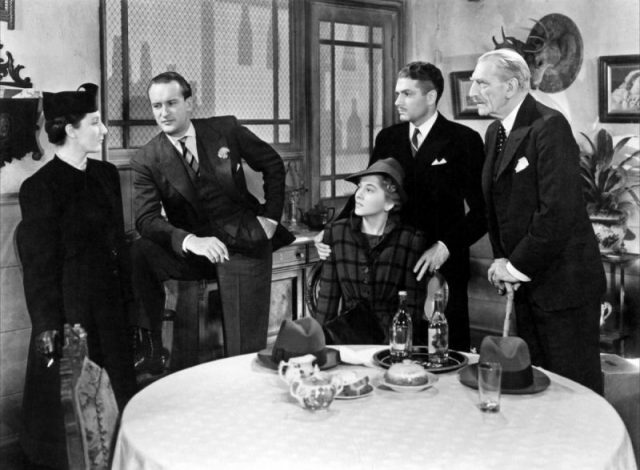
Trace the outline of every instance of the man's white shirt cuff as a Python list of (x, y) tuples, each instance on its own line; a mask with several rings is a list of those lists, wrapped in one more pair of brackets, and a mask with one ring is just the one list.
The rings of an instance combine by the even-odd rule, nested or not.
[(182, 244), (182, 248), (183, 252), (187, 253), (186, 244), (187, 241), (191, 238), (195, 236), (194, 234), (188, 234), (183, 240)]
[(511, 262), (507, 262), (506, 268), (509, 273), (510, 274), (517, 279), (522, 282), (530, 282), (531, 278), (521, 272), (513, 266)]
[(451, 255), (448, 249), (448, 248), (445, 243), (439, 240), (436, 242), (441, 245), (446, 251), (447, 256)]

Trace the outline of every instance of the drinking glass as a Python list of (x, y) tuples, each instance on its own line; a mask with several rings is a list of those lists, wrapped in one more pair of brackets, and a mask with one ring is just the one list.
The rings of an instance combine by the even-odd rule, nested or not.
[(478, 364), (478, 386), (480, 402), (478, 407), (484, 412), (500, 412), (500, 407), (501, 383), (502, 368), (500, 363), (494, 362), (482, 362)]

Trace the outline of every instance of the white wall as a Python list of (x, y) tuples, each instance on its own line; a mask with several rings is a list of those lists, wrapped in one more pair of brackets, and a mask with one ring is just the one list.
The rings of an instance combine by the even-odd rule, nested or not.
[[(564, 91), (552, 94), (536, 91), (532, 92), (538, 100), (562, 112), (570, 122), (577, 141), (585, 149), (587, 144), (581, 132), (593, 137), (599, 128), (607, 129), (614, 137), (614, 141), (626, 135), (636, 136), (627, 146), (637, 148), (640, 125), (634, 124), (600, 123), (598, 116), (598, 57), (608, 55), (640, 54), (640, 2), (636, 0), (534, 0), (525, 1), (504, 0), (408, 0), (407, 31), (407, 60), (425, 60), (437, 65), (445, 76), (445, 91), (440, 103), (440, 110), (448, 117), (453, 118), (449, 73), (455, 71), (473, 70), (477, 59), (481, 54), (493, 49), (492, 36), (501, 39), (501, 27), (505, 28), (506, 34), (525, 41), (534, 23), (530, 19), (539, 19), (551, 13), (560, 13), (572, 19), (580, 31), (583, 41), (583, 64), (574, 82)], [(625, 242), (630, 251), (640, 253), (640, 213), (635, 211), (629, 221), (629, 227), (638, 235), (635, 241)], [(483, 137), (490, 120), (463, 120), (464, 124), (478, 131)]]
[[(5, 22), (0, 23), (0, 39), (4, 46), (0, 53), (6, 61), (5, 52), (10, 51), (16, 63), (25, 66), (21, 73), (21, 77), (30, 77), (35, 90), (54, 92), (66, 90), (74, 90), (81, 84), (87, 82), (100, 83), (99, 22), (99, 0), (15, 0), (15, 30), (8, 30)], [(38, 140), (46, 155), (37, 163), (29, 155), (18, 161), (13, 161), (0, 169), (0, 193), (4, 194), (17, 192), (23, 180), (41, 166), (55, 151), (55, 147), (49, 144), (43, 131), (44, 124), (41, 116)]]
[[(504, 26), (506, 34), (525, 41), (534, 23), (530, 19), (538, 19), (552, 13), (560, 13), (572, 19), (582, 35), (584, 46), (584, 54), (582, 67), (575, 81), (567, 90), (556, 94), (536, 93), (537, 98), (563, 112), (570, 121), (575, 133), (583, 132), (590, 134), (600, 128), (605, 128), (614, 135), (638, 135), (639, 129), (637, 124), (622, 124), (600, 123), (598, 117), (597, 61), (600, 55), (640, 54), (640, 2), (636, 0), (544, 0), (515, 1), (511, 0), (481, 0), (472, 2), (468, 0), (408, 0), (407, 33), (407, 60), (425, 60), (436, 64), (445, 73), (445, 93), (441, 102), (441, 110), (452, 117), (449, 89), (449, 73), (453, 71), (473, 70), (477, 57), (483, 53), (493, 49), (492, 36), (500, 39), (500, 28)], [(490, 121), (469, 120), (464, 123), (483, 134)]]

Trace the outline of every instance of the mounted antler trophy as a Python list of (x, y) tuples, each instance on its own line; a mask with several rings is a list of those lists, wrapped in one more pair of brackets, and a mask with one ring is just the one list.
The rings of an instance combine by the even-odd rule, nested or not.
[(550, 14), (538, 20), (533, 20), (535, 24), (525, 42), (511, 36), (507, 36), (501, 27), (502, 42), (498, 42), (494, 36), (492, 39), (496, 49), (505, 48), (510, 48), (521, 54), (529, 66), (531, 74), (531, 87), (551, 94), (567, 89), (575, 79), (581, 67), (583, 55), (583, 42), (578, 28), (570, 18), (560, 14)]

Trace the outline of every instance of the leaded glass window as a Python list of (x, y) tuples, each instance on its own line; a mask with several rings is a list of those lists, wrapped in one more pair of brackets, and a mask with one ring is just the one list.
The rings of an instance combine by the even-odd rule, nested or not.
[(290, 0), (102, 0), (102, 14), (105, 82), (107, 97), (106, 118), (109, 130), (109, 149), (135, 148), (144, 144), (158, 132), (148, 101), (147, 86), (152, 77), (162, 72), (172, 70), (181, 73), (192, 85), (196, 118), (232, 114), (268, 143), (287, 145), (292, 141), (290, 66)]

